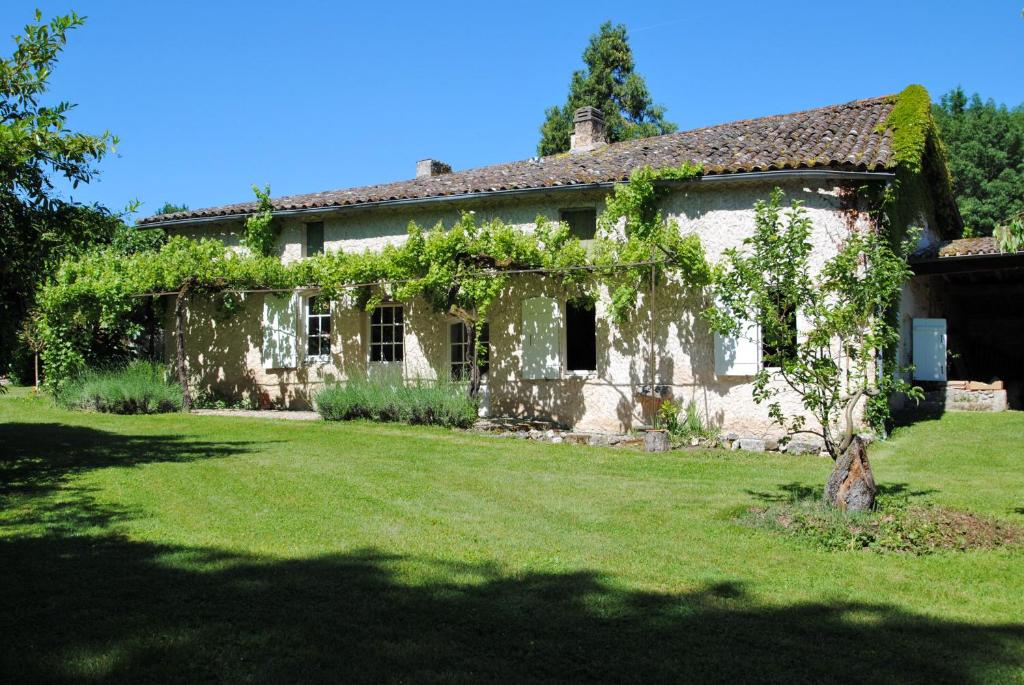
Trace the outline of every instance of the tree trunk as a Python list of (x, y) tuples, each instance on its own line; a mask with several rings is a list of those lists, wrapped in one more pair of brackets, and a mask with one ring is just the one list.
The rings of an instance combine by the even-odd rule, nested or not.
[(478, 397), (481, 383), (481, 376), (478, 362), (476, 332), (476, 324), (467, 325), (468, 330), (469, 342), (467, 350), (469, 365), (469, 381), (467, 389), (467, 394), (470, 399), (475, 399)]
[(837, 459), (825, 489), (824, 498), (827, 503), (844, 511), (868, 511), (874, 507), (876, 488), (867, 454), (866, 446), (859, 436), (854, 436), (848, 447)]
[(191, 280), (187, 280), (182, 286), (177, 295), (175, 305), (176, 349), (176, 359), (178, 378), (183, 390), (182, 411), (190, 411), (192, 402), (189, 388), (184, 339), (184, 317), (188, 297), (192, 284)]

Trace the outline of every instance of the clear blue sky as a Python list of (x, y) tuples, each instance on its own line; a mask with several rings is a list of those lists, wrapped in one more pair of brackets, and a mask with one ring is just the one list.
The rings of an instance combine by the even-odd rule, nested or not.
[(580, 66), (586, 40), (606, 18), (627, 24), (638, 69), (670, 119), (684, 129), (897, 92), (912, 81), (924, 84), (935, 98), (957, 85), (1014, 106), (1024, 102), (1024, 0), (976, 0), (972, 2), (697, 2), (520, 2), (510, 3), (374, 2), (194, 2), (5, 0), (0, 7), (0, 27), (5, 38), (19, 32), (37, 5), (47, 16), (73, 9), (89, 18), (74, 34), (52, 81), (52, 96), (79, 104), (71, 118), (72, 128), (93, 131), (111, 130), (122, 138), (117, 155), (103, 161), (101, 179), (74, 192), (75, 200), (100, 202), (118, 210), (135, 197), (145, 203), (139, 214), (151, 214), (164, 200), (199, 207), (251, 199), (251, 183), (270, 183), (275, 196), (411, 178), (416, 160), (434, 156), (460, 169), (533, 156), (545, 106), (563, 103), (571, 72)]

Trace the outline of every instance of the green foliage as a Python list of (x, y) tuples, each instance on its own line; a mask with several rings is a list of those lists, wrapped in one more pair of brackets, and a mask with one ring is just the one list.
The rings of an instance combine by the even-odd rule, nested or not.
[(845, 512), (826, 505), (817, 498), (796, 498), (792, 501), (748, 510), (742, 520), (754, 526), (780, 532), (822, 550), (831, 552), (868, 550), (878, 553), (901, 553), (921, 556), (944, 551), (961, 551), (993, 548), (1020, 543), (1024, 538), (1024, 532), (1018, 527), (991, 519), (930, 504), (910, 504), (906, 495), (883, 494), (878, 497), (876, 511), (864, 513)]
[(273, 208), (269, 184), (263, 190), (254, 184), (252, 188), (257, 198), (257, 211), (246, 218), (244, 234), (240, 242), (256, 256), (268, 256), (272, 254), (279, 231), (272, 214)]
[(494, 300), (521, 271), (536, 273), (568, 299), (594, 301), (598, 282), (610, 283), (613, 294), (613, 316), (624, 322), (635, 308), (637, 288), (648, 280), (651, 266), (622, 268), (622, 263), (659, 261), (654, 267), (659, 282), (671, 271), (678, 272), (685, 284), (707, 284), (710, 274), (699, 239), (694, 235), (682, 236), (675, 222), (665, 221), (655, 205), (666, 189), (661, 181), (693, 179), (700, 168), (685, 166), (679, 168), (637, 171), (629, 183), (617, 186), (600, 223), (605, 228), (592, 257), (565, 224), (538, 217), (534, 230), (526, 232), (497, 220), (478, 222), (473, 212), (464, 213), (450, 229), (439, 224), (428, 231), (411, 222), (407, 240), (399, 246), (391, 245), (378, 252), (353, 253), (331, 252), (288, 264), (257, 251), (243, 255), (226, 249), (220, 241), (173, 238), (155, 250), (127, 253), (110, 248), (93, 251), (63, 263), (41, 296), (43, 357), (51, 387), (102, 360), (95, 358), (97, 336), (123, 351), (140, 327), (132, 314), (142, 302), (137, 296), (160, 292), (222, 293), (221, 308), (228, 315), (237, 304), (228, 293), (240, 289), (319, 288), (328, 299), (348, 298), (354, 306), (370, 309), (385, 298), (406, 301), (421, 297), (435, 309), (461, 318), (479, 335)]
[(897, 164), (915, 172), (921, 172), (928, 137), (935, 134), (935, 124), (931, 114), (931, 101), (927, 90), (922, 86), (914, 84), (907, 87), (896, 97), (893, 108), (882, 128), (892, 129), (892, 152)]
[(188, 205), (184, 204), (177, 204), (169, 202), (166, 202), (158, 208), (152, 215), (155, 216), (179, 213), (188, 211), (189, 209)]
[(1011, 253), (1024, 251), (1024, 215), (1015, 218), (1007, 225), (997, 227), (993, 234), (996, 239), (999, 250), (1004, 253)]
[(983, 101), (977, 93), (968, 99), (962, 88), (957, 87), (942, 97), (940, 103), (933, 106), (932, 111), (944, 141), (953, 178), (953, 188), (968, 235), (991, 235), (997, 227), (1005, 225), (1017, 214), (1024, 211), (1024, 107), (1009, 108), (990, 99)]
[(325, 420), (342, 420), (365, 419), (381, 422), (393, 422), (463, 428), (469, 428), (477, 418), (477, 404), (450, 381), (423, 382), (419, 381), (411, 385), (404, 383), (399, 374), (381, 374), (370, 378), (353, 378), (342, 384), (330, 384), (314, 396), (314, 402), (317, 410)]
[(572, 118), (576, 109), (585, 106), (597, 107), (603, 113), (610, 142), (653, 136), (676, 131), (676, 125), (664, 119), (664, 108), (654, 105), (644, 79), (634, 71), (635, 66), (625, 26), (606, 22), (601, 25), (598, 34), (592, 36), (583, 54), (585, 69), (573, 72), (566, 104), (546, 109), (538, 150), (539, 155), (552, 155), (569, 150), (573, 127)]
[(43, 105), (42, 101), (53, 101), (48, 91), (50, 77), (67, 42), (69, 32), (81, 26), (85, 20), (73, 13), (44, 22), (37, 10), (34, 23), (25, 26), (22, 34), (14, 37), (14, 53), (0, 59), (0, 370), (11, 368), (20, 376), (30, 375), (30, 356), (16, 338), (24, 316), (33, 308), (38, 284), (62, 259), (79, 253), (91, 245), (109, 243), (122, 225), (120, 218), (101, 208), (68, 204), (53, 194), (51, 175), (62, 176), (74, 186), (91, 181), (97, 173), (94, 166), (112, 149), (117, 140), (106, 131), (98, 136), (72, 130), (67, 117), (74, 105), (64, 101)]
[(169, 380), (166, 368), (162, 365), (144, 361), (136, 361), (123, 368), (108, 370), (88, 370), (65, 385), (55, 396), (58, 403), (66, 408), (92, 410), (120, 414), (146, 414), (177, 411), (182, 407), (182, 388)]
[(656, 285), (664, 283), (669, 270), (678, 275), (685, 284), (696, 286), (706, 285), (710, 280), (710, 272), (699, 237), (694, 234), (683, 235), (676, 220), (666, 220), (659, 209), (659, 202), (670, 190), (668, 185), (659, 181), (688, 180), (702, 175), (702, 167), (684, 164), (680, 167), (673, 167), (657, 170), (647, 167), (634, 170), (627, 184), (617, 184), (598, 221), (598, 232), (593, 251), (593, 263), (606, 268), (600, 273), (611, 294), (611, 316), (616, 323), (625, 323), (636, 309), (639, 293), (649, 289), (652, 269)]
[(83, 25), (84, 19), (72, 12), (43, 23), (41, 14), (37, 9), (34, 23), (25, 26), (23, 34), (15, 37), (15, 50), (11, 56), (0, 59), (0, 191), (18, 196), (33, 205), (48, 204), (52, 188), (48, 174), (55, 173), (63, 176), (74, 185), (91, 180), (95, 174), (93, 163), (102, 159), (117, 141), (109, 132), (93, 135), (68, 130), (67, 114), (74, 106), (65, 100), (51, 106), (39, 104), (47, 91), (49, 79), (61, 53), (66, 45), (68, 32)]
[[(754, 235), (744, 241), (742, 249), (726, 249), (724, 263), (717, 271), (713, 289), (718, 305), (705, 313), (713, 329), (729, 336), (747, 335), (742, 322), (753, 322), (760, 326), (762, 340), (788, 341), (768, 348), (754, 382), (754, 400), (768, 405), (769, 416), (789, 433), (805, 432), (820, 435), (833, 459), (844, 451), (854, 432), (855, 414), (862, 400), (899, 391), (917, 396), (921, 393), (896, 376), (900, 369), (887, 368), (879, 375), (877, 367), (877, 351), (894, 349), (899, 332), (886, 315), (898, 304), (902, 286), (911, 275), (907, 259), (913, 243), (912, 237), (895, 249), (880, 229), (852, 233), (819, 271), (811, 267), (811, 221), (799, 202), (794, 201), (786, 212), (781, 209), (782, 191), (776, 187), (767, 202), (757, 202)], [(807, 425), (803, 413), (787, 415), (779, 398), (783, 389), (797, 393), (805, 410), (815, 417), (822, 428)], [(869, 418), (882, 423), (887, 416), (887, 403), (880, 401), (873, 405)], [(803, 322), (798, 335), (794, 328), (797, 321)]]
[(685, 443), (694, 438), (701, 439), (708, 439), (717, 435), (717, 429), (707, 423), (701, 414), (696, 402), (691, 400), (683, 407), (679, 401), (664, 400), (658, 409), (655, 418), (655, 426), (666, 429), (674, 439), (674, 442)]

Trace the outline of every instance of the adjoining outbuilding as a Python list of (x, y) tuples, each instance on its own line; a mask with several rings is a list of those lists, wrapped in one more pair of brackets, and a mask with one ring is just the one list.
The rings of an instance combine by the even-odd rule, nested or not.
[(916, 380), (928, 384), (932, 402), (939, 402), (945, 410), (996, 411), (1008, 408), (1024, 409), (1024, 286), (1024, 252), (1002, 253), (995, 238), (989, 236), (958, 239), (938, 243), (918, 252), (911, 261), (915, 276), (912, 286), (925, 296), (926, 315), (910, 323)]

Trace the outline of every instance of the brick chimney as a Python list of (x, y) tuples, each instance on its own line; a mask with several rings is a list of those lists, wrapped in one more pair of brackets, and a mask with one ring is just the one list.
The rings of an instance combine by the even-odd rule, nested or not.
[(439, 176), (444, 174), (451, 173), (452, 170), (450, 165), (441, 161), (433, 159), (424, 159), (418, 161), (416, 167), (416, 178)]
[(570, 152), (576, 152), (590, 151), (607, 144), (605, 124), (601, 110), (590, 106), (585, 106), (576, 110), (573, 117), (574, 131), (571, 137)]

